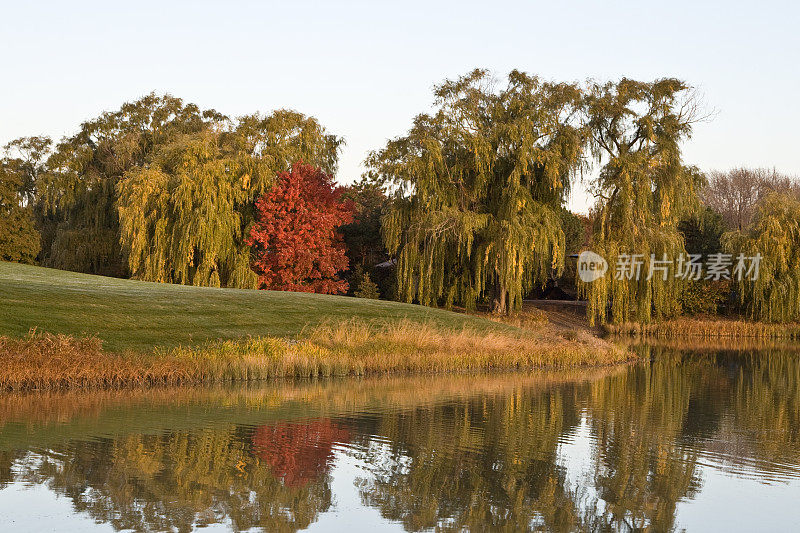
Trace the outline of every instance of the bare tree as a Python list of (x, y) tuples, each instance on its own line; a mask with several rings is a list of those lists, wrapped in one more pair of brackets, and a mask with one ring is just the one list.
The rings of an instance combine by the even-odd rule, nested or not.
[(774, 191), (791, 193), (800, 196), (800, 180), (796, 177), (782, 174), (773, 169), (757, 169), (737, 168), (725, 172), (719, 171), (712, 171), (709, 175), (708, 185), (702, 191), (701, 198), (704, 203), (721, 214), (728, 228), (741, 230), (751, 222), (757, 203), (766, 195)]

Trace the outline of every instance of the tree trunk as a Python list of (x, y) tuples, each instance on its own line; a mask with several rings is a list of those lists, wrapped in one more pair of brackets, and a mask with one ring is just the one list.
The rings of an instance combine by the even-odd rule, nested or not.
[(495, 282), (493, 290), (492, 307), (491, 309), (493, 314), (498, 314), (503, 315), (508, 314), (507, 291), (504, 286), (497, 282)]

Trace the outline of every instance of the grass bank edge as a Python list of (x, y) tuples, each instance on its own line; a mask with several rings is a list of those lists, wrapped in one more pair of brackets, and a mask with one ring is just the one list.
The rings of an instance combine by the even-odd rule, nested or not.
[(800, 323), (770, 323), (730, 319), (700, 318), (680, 318), (648, 324), (630, 323), (603, 326), (606, 334), (615, 337), (654, 338), (661, 339), (716, 339), (773, 339), (800, 340)]
[(351, 320), (309, 329), (302, 338), (258, 337), (213, 341), (201, 345), (157, 348), (148, 354), (130, 351), (118, 353), (104, 351), (100, 339), (34, 332), (23, 338), (0, 337), (0, 389), (11, 390), (168, 385), (258, 380), (287, 377), (363, 376), (381, 374), (445, 373), (612, 365), (633, 360), (632, 352), (584, 332), (564, 336), (534, 331), (485, 332), (471, 329), (451, 330), (411, 321), (379, 323)]

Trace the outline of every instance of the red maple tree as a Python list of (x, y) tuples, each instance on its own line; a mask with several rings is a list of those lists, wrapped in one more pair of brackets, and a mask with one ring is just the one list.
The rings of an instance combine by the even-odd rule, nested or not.
[(342, 200), (343, 189), (335, 186), (333, 178), (315, 167), (299, 162), (294, 164), (292, 170), (278, 175), (277, 183), (271, 190), (256, 201), (256, 221), (251, 229), (248, 243), (252, 248), (252, 268), (259, 276), (259, 285), (262, 289), (333, 294), (346, 292), (348, 288), (347, 282), (338, 278), (336, 274), (348, 267), (348, 260), (345, 254), (345, 246), (337, 228), (351, 222), (353, 217), (352, 202)]

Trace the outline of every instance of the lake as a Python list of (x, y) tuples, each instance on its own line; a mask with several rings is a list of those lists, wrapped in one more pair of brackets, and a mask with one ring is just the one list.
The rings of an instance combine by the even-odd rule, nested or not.
[(643, 361), (621, 367), (521, 374), (428, 376), (276, 382), (242, 386), (162, 390), (0, 394), (0, 528), (4, 531), (161, 531), (220, 530), (311, 531), (530, 530), (672, 530), (707, 531), (800, 530), (800, 346), (723, 346), (711, 344), (689, 348), (670, 346), (637, 346)]

